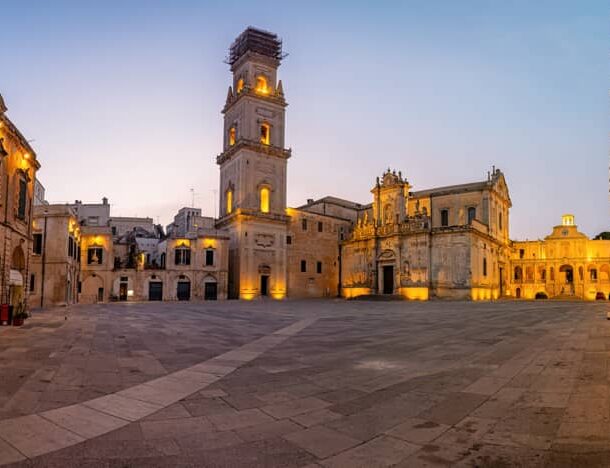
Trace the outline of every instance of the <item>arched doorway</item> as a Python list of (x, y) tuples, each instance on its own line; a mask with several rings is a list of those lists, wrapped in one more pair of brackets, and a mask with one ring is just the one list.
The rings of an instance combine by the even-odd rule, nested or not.
[(259, 265), (260, 285), (260, 295), (265, 297), (269, 295), (269, 291), (271, 270), (270, 266), (265, 264)]
[(176, 288), (176, 294), (177, 300), (182, 301), (189, 301), (191, 294), (191, 283), (189, 278), (185, 275), (179, 275)]
[(94, 274), (85, 278), (81, 285), (80, 302), (85, 303), (89, 303), (104, 302), (104, 285), (103, 281), (101, 277)]
[(217, 300), (218, 288), (216, 279), (211, 275), (207, 275), (204, 279), (204, 300)]
[(25, 261), (25, 254), (20, 244), (13, 251), (11, 262), (11, 266), (9, 280), (9, 304), (14, 305), (21, 304), (24, 300), (24, 287)]
[(394, 294), (396, 286), (395, 276), (397, 272), (395, 271), (396, 257), (392, 249), (386, 249), (377, 257), (378, 265), (378, 275), (380, 283), (378, 283), (382, 294)]
[(560, 280), (562, 283), (571, 284), (573, 283), (574, 279), (573, 267), (569, 265), (563, 265), (559, 268), (560, 276)]

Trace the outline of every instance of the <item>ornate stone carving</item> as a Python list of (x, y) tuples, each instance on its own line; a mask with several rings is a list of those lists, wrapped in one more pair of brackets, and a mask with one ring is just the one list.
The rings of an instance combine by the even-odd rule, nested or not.
[(274, 244), (275, 239), (273, 235), (269, 234), (264, 234), (260, 233), (255, 235), (254, 242), (257, 246), (267, 248), (272, 247)]

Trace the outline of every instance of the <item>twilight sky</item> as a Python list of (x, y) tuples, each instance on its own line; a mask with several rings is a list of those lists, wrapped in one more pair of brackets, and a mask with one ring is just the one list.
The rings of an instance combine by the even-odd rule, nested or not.
[(32, 143), (43, 166), (39, 174), (50, 202), (95, 202), (107, 195), (114, 215), (150, 216), (166, 225), (180, 207), (191, 204), (191, 187), (195, 192), (195, 203), (208, 215), (215, 215), (218, 172), (215, 157), (222, 148), (222, 109), (231, 77), (224, 59), (231, 41), (249, 24), (279, 33), (289, 54), (280, 69), (287, 100), (287, 143), (294, 151), (289, 163), (288, 205), (299, 206), (308, 199), (332, 195), (368, 204), (374, 179), (388, 166), (402, 171), (416, 190), (484, 179), (492, 164), (504, 170), (512, 197), (511, 237), (516, 239), (545, 237), (564, 212), (574, 213), (580, 229), (589, 235), (610, 229), (608, 198), (608, 75), (608, 0), (534, 1), (409, 1), (397, 2), (323, 1), (289, 2), (120, 1), (86, 2), (3, 0), (1, 7), (2, 68), (0, 90), (9, 109), (8, 115)]

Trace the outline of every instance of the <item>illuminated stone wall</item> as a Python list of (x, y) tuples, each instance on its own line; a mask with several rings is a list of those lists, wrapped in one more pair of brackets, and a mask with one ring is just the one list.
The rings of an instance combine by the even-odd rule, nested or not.
[[(6, 114), (7, 109), (0, 95), (0, 178), (1, 182), (0, 199), (2, 206), (0, 213), (0, 240), (3, 253), (0, 264), (0, 302), (14, 305), (26, 302), (29, 284), (31, 253), (31, 230), (33, 210), (34, 189), (36, 173), (40, 166), (35, 153), (25, 138)], [(24, 188), (23, 197), (19, 197), (22, 185)], [(20, 206), (25, 209), (20, 211)]]
[[(494, 169), (485, 181), (415, 192), (410, 192), (410, 186), (402, 174), (388, 170), (371, 191), (373, 198), (372, 208), (361, 213), (349, 239), (342, 244), (342, 294), (346, 297), (368, 294), (399, 294), (409, 299), (425, 300), (431, 297), (483, 300), (499, 298), (501, 293), (501, 278), (506, 282), (508, 266), (508, 218), (510, 200), (502, 172)], [(441, 223), (441, 210), (448, 210), (447, 225)], [(467, 218), (469, 208), (474, 210), (472, 219)], [(393, 274), (392, 282), (383, 276)]]
[[(80, 270), (78, 251), (80, 244), (80, 229), (77, 218), (70, 207), (66, 205), (39, 205), (34, 208), (33, 235), (41, 235), (42, 243), (42, 253), (32, 252), (31, 263), (30, 284), (28, 290), (29, 295), (28, 300), (31, 307), (42, 307), (64, 305), (76, 303), (78, 298), (77, 292)], [(72, 237), (72, 248), (69, 250), (70, 240)]]
[(514, 298), (533, 299), (538, 295), (550, 297), (575, 297), (588, 300), (604, 297), (607, 301), (610, 294), (610, 240), (592, 240), (578, 230), (572, 215), (565, 215), (562, 220), (562, 224), (555, 226), (551, 234), (542, 240), (513, 242), (510, 260), (509, 295)]
[[(288, 262), (288, 280), (287, 284), (289, 297), (334, 297), (338, 296), (339, 276), (339, 241), (342, 230), (347, 233), (351, 225), (349, 221), (296, 209), (287, 209), (290, 219), (287, 235), (290, 239), (290, 244), (286, 245)], [(305, 272), (301, 271), (301, 261), (305, 262)], [(320, 262), (321, 272), (317, 269)], [(304, 227), (303, 220), (307, 223)]]

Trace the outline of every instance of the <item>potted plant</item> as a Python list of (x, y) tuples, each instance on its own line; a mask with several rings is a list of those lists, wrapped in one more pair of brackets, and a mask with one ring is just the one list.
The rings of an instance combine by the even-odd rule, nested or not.
[(15, 307), (15, 312), (13, 316), (13, 326), (22, 326), (24, 322), (29, 316), (27, 312), (25, 310), (25, 306), (22, 302)]

